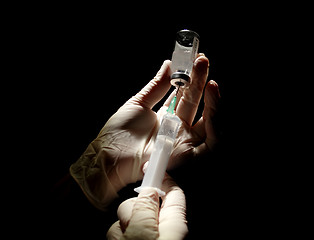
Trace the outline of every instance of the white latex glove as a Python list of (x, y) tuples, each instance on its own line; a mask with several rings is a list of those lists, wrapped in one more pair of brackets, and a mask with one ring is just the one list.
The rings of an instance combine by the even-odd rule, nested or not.
[[(149, 160), (153, 144), (153, 140), (157, 132), (160, 120), (168, 107), (175, 93), (175, 90), (165, 102), (164, 105), (156, 114), (151, 108), (164, 97), (171, 87), (170, 80), (170, 67), (171, 61), (168, 60), (164, 62), (156, 76), (138, 93), (130, 99), (110, 118), (102, 129), (97, 137), (87, 148), (78, 161), (71, 165), (70, 170), (71, 174), (78, 183), (87, 197), (97, 208), (105, 210), (112, 200), (118, 196), (116, 193), (129, 183), (133, 183), (143, 178), (142, 168), (144, 163)], [(214, 145), (216, 140), (211, 120), (215, 112), (216, 106), (219, 96), (218, 85), (213, 81), (209, 81), (205, 89), (204, 106), (203, 115), (193, 127), (192, 124), (207, 80), (209, 61), (202, 53), (198, 57), (195, 61), (191, 78), (191, 86), (178, 94), (176, 113), (181, 119), (183, 123), (179, 131), (177, 139), (174, 145), (174, 150), (169, 160), (168, 169), (175, 167), (183, 161), (194, 158), (209, 151)]]
[(154, 188), (146, 188), (135, 198), (128, 199), (121, 204), (118, 209), (118, 213), (119, 221), (115, 222), (107, 232), (107, 238), (110, 240), (122, 239), (137, 240), (145, 239), (160, 240), (182, 240), (187, 235), (188, 231), (186, 219), (186, 207), (185, 196), (183, 192), (167, 174), (163, 183), (162, 188), (166, 193), (166, 195), (162, 197), (162, 204), (159, 210), (159, 199), (158, 194)]

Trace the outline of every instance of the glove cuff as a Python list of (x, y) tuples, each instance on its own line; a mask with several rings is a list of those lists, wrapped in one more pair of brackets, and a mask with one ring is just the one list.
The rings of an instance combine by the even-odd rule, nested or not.
[[(107, 175), (108, 169), (105, 169), (107, 164), (94, 164), (98, 161), (93, 161), (97, 156), (90, 155), (85, 152), (79, 159), (79, 160), (70, 166), (70, 173), (71, 175), (79, 185), (83, 192), (91, 203), (97, 208), (103, 211), (107, 211), (108, 206), (114, 199), (118, 197), (117, 191), (110, 181)], [(105, 156), (101, 156), (103, 161), (105, 161)]]

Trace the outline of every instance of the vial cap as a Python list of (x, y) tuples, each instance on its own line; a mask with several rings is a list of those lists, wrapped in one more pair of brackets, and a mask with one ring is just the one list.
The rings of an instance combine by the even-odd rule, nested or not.
[(186, 47), (192, 47), (193, 45), (194, 38), (197, 37), (199, 40), (199, 36), (196, 32), (189, 30), (185, 29), (178, 32), (177, 33), (176, 41), (181, 45), (185, 46)]

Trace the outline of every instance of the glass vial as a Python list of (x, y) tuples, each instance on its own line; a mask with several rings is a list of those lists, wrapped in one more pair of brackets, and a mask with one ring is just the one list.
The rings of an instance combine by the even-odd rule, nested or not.
[(190, 85), (190, 78), (194, 61), (196, 58), (198, 52), (199, 42), (199, 36), (196, 32), (189, 30), (185, 29), (178, 32), (177, 31), (175, 47), (174, 51), (172, 55), (172, 61), (171, 69), (172, 71), (171, 82), (172, 86), (186, 88)]

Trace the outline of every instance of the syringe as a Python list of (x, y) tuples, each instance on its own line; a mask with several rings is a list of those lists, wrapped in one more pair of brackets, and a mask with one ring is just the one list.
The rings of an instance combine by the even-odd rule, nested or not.
[(175, 115), (174, 112), (177, 97), (174, 96), (167, 111), (167, 113), (163, 116), (160, 127), (158, 131), (153, 150), (149, 160), (148, 166), (143, 179), (142, 183), (140, 187), (133, 189), (137, 192), (140, 193), (143, 188), (148, 187), (155, 187), (160, 196), (166, 195), (161, 189), (162, 182), (164, 178), (170, 156), (172, 152), (175, 139), (176, 139), (177, 135), (181, 122), (180, 118)]
[(174, 114), (174, 110), (176, 105), (177, 95), (180, 88), (184, 89), (189, 87), (193, 63), (197, 55), (199, 43), (199, 35), (193, 31), (187, 30), (186, 29), (177, 32), (175, 47), (172, 57), (172, 63), (171, 67), (172, 73), (170, 83), (177, 88), (176, 93), (171, 102), (168, 108), (167, 113), (163, 116), (160, 127), (158, 131), (153, 150), (149, 160), (148, 166), (143, 179), (141, 186), (134, 189), (136, 192), (140, 192), (144, 187), (155, 187), (160, 196), (162, 196), (166, 194), (160, 189), (164, 178), (170, 156), (172, 152), (174, 143), (181, 124), (182, 123), (179, 117)]

